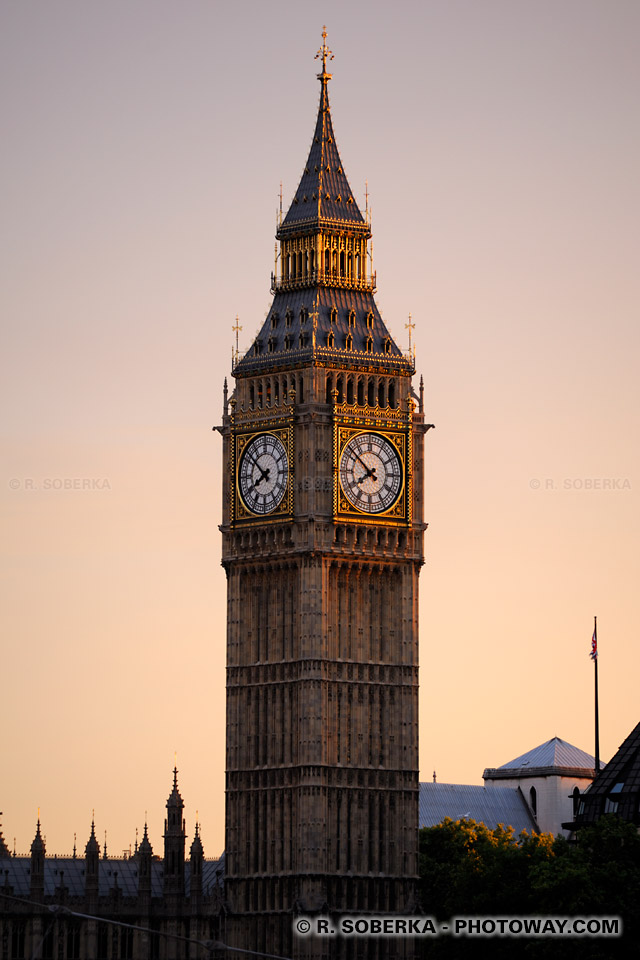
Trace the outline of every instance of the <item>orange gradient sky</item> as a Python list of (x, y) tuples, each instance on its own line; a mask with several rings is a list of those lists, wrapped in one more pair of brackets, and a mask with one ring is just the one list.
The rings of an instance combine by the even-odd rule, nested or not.
[(593, 666), (588, 656), (594, 613), (599, 617), (602, 758), (608, 759), (639, 719), (640, 281), (640, 7), (635, 0), (446, 0), (322, 4), (146, 0), (93, 4), (53, 1), (0, 5), (2, 424), (2, 658), (0, 808), (5, 839), (22, 854), (30, 848), (39, 806), (48, 851), (63, 854), (85, 845), (94, 808), (98, 836), (115, 856), (133, 844), (147, 812), (151, 842), (158, 853), (176, 752), (189, 837), (198, 809), (206, 855), (218, 855), (224, 845), (225, 577), (220, 565), (221, 440), (211, 429), (221, 418), (223, 378), (229, 374), (234, 318), (239, 315), (246, 350), (268, 310), (279, 181), (288, 205), (305, 163), (318, 103), (315, 56), (325, 21), (334, 59), (330, 95), (339, 151), (361, 205), (369, 180), (379, 306), (399, 345), (407, 347), (407, 314), (414, 315), (418, 377), (424, 375), (428, 419), (437, 425), (427, 436), (426, 561), (421, 580), (421, 778), (466, 783), (555, 735), (593, 751)]

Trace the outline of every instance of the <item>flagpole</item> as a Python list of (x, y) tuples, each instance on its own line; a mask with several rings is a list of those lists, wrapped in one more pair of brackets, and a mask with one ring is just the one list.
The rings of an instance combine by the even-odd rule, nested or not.
[(595, 654), (594, 658), (595, 694), (595, 764), (596, 776), (600, 770), (599, 743), (599, 715), (598, 692), (598, 667), (597, 644), (597, 617), (594, 615), (594, 634)]

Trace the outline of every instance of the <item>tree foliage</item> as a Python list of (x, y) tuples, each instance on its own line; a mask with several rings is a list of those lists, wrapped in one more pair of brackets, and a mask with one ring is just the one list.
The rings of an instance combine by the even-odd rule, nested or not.
[(443, 922), (455, 916), (621, 916), (624, 924), (623, 938), (507, 939), (454, 939), (443, 936), (423, 944), (425, 957), (507, 956), (580, 958), (584, 960), (608, 960), (615, 957), (636, 956), (640, 925), (640, 839), (636, 826), (607, 814), (595, 825), (581, 828), (577, 844), (549, 834), (514, 834), (512, 828), (500, 825), (493, 830), (472, 820), (444, 820), (440, 825), (420, 830), (420, 884), (422, 905), (426, 913)]

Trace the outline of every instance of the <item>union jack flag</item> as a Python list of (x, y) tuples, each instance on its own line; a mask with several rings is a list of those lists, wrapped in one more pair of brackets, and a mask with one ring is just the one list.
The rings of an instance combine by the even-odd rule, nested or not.
[(594, 628), (591, 644), (591, 649), (590, 656), (592, 660), (596, 661), (598, 656), (597, 645), (597, 628)]

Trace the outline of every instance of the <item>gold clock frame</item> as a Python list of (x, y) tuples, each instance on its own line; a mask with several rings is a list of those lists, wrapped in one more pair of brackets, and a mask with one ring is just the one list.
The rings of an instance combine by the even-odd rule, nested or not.
[[(335, 422), (334, 426), (333, 459), (333, 511), (335, 519), (354, 521), (369, 524), (399, 525), (408, 526), (411, 522), (412, 484), (412, 434), (409, 428), (402, 429), (395, 426), (391, 429), (378, 423), (368, 422), (356, 423)], [(378, 434), (394, 446), (400, 458), (403, 474), (402, 490), (394, 503), (388, 510), (378, 513), (368, 513), (353, 506), (343, 491), (340, 483), (339, 466), (343, 451), (353, 437), (367, 433)]]
[[(251, 430), (232, 432), (230, 439), (230, 470), (232, 481), (230, 485), (230, 521), (232, 525), (239, 524), (270, 524), (278, 521), (291, 519), (293, 512), (293, 498), (294, 448), (292, 424), (284, 426), (276, 426), (267, 422), (255, 424)], [(268, 433), (277, 438), (283, 445), (286, 451), (288, 463), (287, 483), (284, 495), (279, 505), (268, 514), (256, 514), (249, 510), (244, 504), (239, 487), (239, 467), (243, 452), (251, 441)]]

